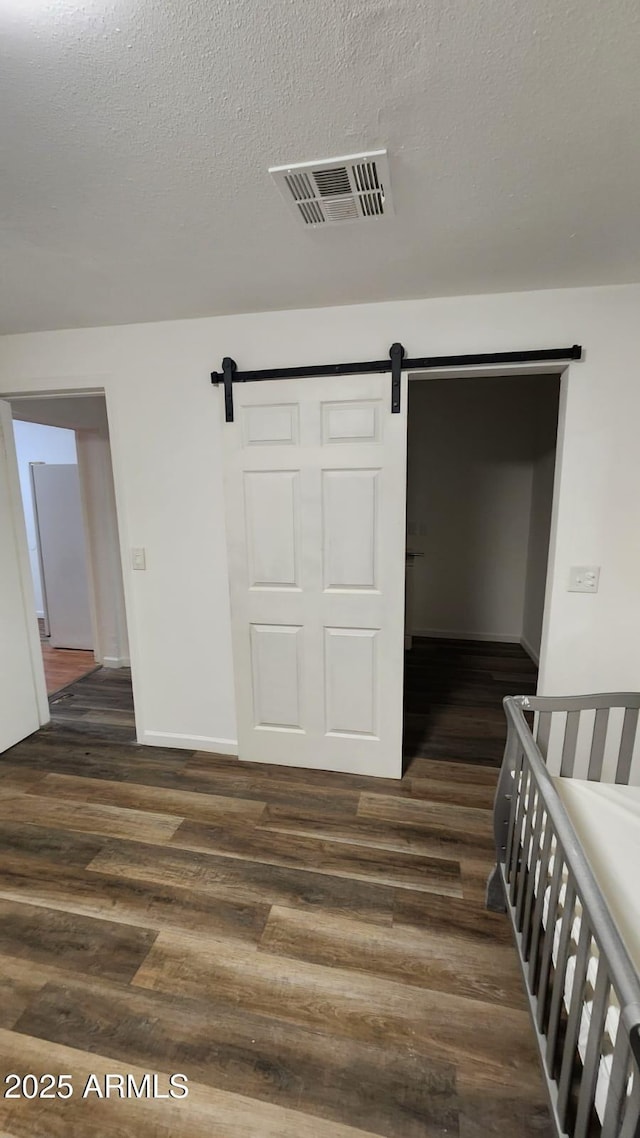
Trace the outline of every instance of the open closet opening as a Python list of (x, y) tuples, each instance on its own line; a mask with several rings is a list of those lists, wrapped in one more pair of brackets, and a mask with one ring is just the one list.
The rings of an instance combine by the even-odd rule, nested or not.
[(126, 617), (108, 424), (104, 394), (10, 397), (17, 464), (46, 685), (53, 727), (67, 731), (77, 729), (132, 742), (135, 730)]
[(560, 383), (559, 374), (502, 375), (439, 379), (417, 374), (409, 381), (405, 662), (405, 755), (497, 765), (502, 758), (505, 730), (501, 701), (506, 694), (535, 694), (541, 644), (552, 511)]

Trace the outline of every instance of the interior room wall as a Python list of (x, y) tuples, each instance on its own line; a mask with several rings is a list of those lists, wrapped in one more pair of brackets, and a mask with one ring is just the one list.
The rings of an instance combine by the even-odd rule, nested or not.
[(36, 612), (39, 617), (44, 617), (44, 611), (41, 576), (39, 563), (35, 519), (30, 472), (30, 463), (39, 462), (62, 464), (77, 464), (77, 455), (74, 432), (67, 429), (39, 424), (14, 420), (13, 425), (16, 448), (21, 493), (23, 504), (31, 570), (36, 601)]
[(531, 423), (533, 431), (533, 452), (529, 533), (527, 553), (527, 566), (522, 619), (522, 643), (534, 660), (539, 661), (540, 655), (551, 529), (558, 418), (559, 386), (556, 381), (547, 379), (545, 397), (535, 399), (531, 411)]
[(418, 553), (409, 571), (413, 574), (411, 623), (413, 634), (518, 641), (522, 637), (529, 540), (529, 521), (534, 461), (536, 400), (543, 398), (549, 380), (545, 375), (441, 380), (412, 380), (409, 385), (407, 547)]
[[(542, 640), (540, 690), (547, 694), (640, 688), (640, 601), (636, 585), (640, 577), (640, 450), (636, 440), (640, 418), (640, 285), (408, 301), (10, 336), (0, 339), (0, 393), (105, 388), (109, 416), (139, 740), (234, 752), (236, 738), (222, 479), (222, 391), (211, 386), (208, 375), (230, 354), (245, 368), (385, 357), (392, 342), (402, 341), (409, 355), (505, 351), (584, 344), (584, 361), (571, 363), (564, 379), (560, 407), (561, 441), (554, 495), (555, 536), (550, 549), (550, 589)], [(600, 589), (596, 596), (566, 592), (570, 565), (601, 565)], [(146, 548), (147, 572), (131, 571), (131, 546)]]

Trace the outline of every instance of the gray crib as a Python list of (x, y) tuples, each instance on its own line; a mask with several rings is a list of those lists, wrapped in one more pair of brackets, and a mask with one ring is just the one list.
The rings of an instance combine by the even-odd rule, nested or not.
[[(549, 769), (566, 778), (576, 777), (577, 765), (584, 767), (580, 778), (620, 786), (629, 784), (637, 741), (640, 694), (618, 693), (576, 698), (508, 697), (504, 702), (508, 726), (507, 743), (496, 795), (494, 817), (497, 863), (488, 883), (487, 906), (510, 915), (548, 1091), (552, 1117), (560, 1138), (640, 1138), (640, 978), (620, 936)], [(610, 746), (609, 719), (616, 714), (618, 727), (614, 754)], [(585, 754), (583, 724), (589, 727), (589, 743)], [(640, 847), (636, 869), (640, 876)]]

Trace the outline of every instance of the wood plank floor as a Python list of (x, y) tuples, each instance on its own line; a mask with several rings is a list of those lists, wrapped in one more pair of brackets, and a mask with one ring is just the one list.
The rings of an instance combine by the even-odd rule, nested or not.
[[(71, 1100), (0, 1100), (0, 1135), (16, 1138), (285, 1138), (548, 1138), (551, 1134), (531, 1028), (506, 919), (483, 910), (483, 882), (491, 863), (491, 798), (495, 784), (494, 737), (441, 701), (436, 719), (428, 722), (401, 782), (248, 764), (203, 753), (144, 748), (89, 732), (85, 718), (57, 721), (0, 757), (0, 1066), (4, 1072), (72, 1074), (76, 1091)], [(164, 1094), (171, 1073), (187, 1074), (191, 1093), (185, 1099), (81, 1098), (88, 1075), (129, 1074), (141, 1081), (145, 1072), (158, 1073)], [(479, 709), (495, 681), (486, 677), (481, 659), (503, 661), (491, 674), (531, 674), (525, 659), (489, 649), (461, 670), (477, 674)], [(472, 677), (449, 683), (457, 708), (472, 708)], [(408, 693), (414, 732), (420, 711), (417, 671), (434, 665), (417, 661)], [(445, 722), (450, 722), (452, 752), (445, 756)], [(432, 660), (428, 644), (417, 652)]]
[(65, 729), (69, 732), (78, 731), (112, 741), (135, 742), (135, 721), (130, 668), (113, 669), (97, 667), (93, 670), (54, 694), (49, 701), (53, 726)]
[(93, 651), (52, 648), (46, 640), (42, 640), (41, 645), (47, 694), (50, 695), (95, 669), (97, 666)]

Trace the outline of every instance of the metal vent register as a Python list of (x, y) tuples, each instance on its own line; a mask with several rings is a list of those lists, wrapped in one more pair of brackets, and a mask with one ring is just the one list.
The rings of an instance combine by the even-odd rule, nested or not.
[(288, 205), (303, 224), (309, 226), (333, 225), (380, 218), (393, 212), (391, 197), (388, 159), (386, 149), (341, 158), (270, 168), (269, 172), (273, 177)]

